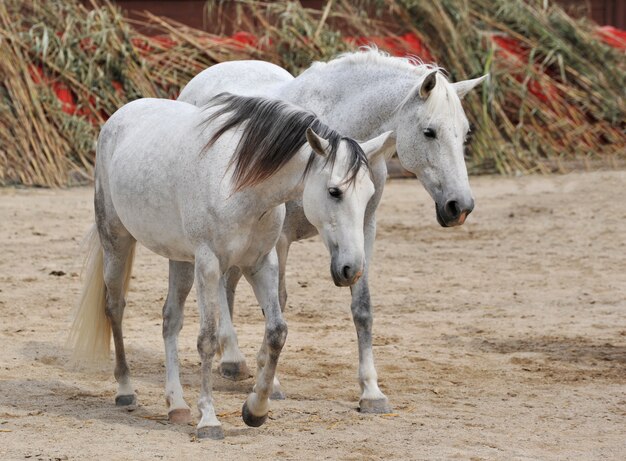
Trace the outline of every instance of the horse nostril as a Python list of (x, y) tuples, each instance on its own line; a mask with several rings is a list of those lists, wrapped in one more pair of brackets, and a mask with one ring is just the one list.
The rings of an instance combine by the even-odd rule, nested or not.
[(459, 218), (461, 214), (461, 209), (457, 201), (453, 200), (449, 200), (445, 205), (445, 208), (446, 212), (449, 216), (451, 219), (455, 220)]
[(345, 265), (347, 266), (344, 266), (342, 272), (344, 279), (348, 280), (349, 278), (350, 280), (350, 274), (351, 268), (349, 265)]

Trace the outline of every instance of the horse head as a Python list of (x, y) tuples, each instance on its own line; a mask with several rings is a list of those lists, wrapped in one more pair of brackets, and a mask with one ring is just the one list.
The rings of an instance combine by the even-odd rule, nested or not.
[(462, 225), (474, 207), (474, 199), (470, 188), (464, 156), (464, 145), (470, 130), (470, 126), (461, 104), (461, 98), (473, 88), (484, 80), (486, 76), (475, 79), (452, 84), (436, 69), (432, 69), (422, 77), (397, 108), (397, 152), (403, 167), (415, 174), (435, 201), (437, 219), (441, 226), (446, 227)]
[(395, 149), (395, 140), (390, 131), (361, 144), (350, 138), (341, 137), (335, 145), (309, 128), (307, 132), (307, 140), (315, 154), (314, 165), (305, 180), (303, 196), (303, 206), (306, 217), (317, 229), (324, 243), (331, 255), (331, 274), (336, 286), (348, 286), (354, 284), (362, 274), (365, 260), (364, 239), (364, 217), (367, 206), (375, 191), (367, 165), (378, 157), (392, 154)]

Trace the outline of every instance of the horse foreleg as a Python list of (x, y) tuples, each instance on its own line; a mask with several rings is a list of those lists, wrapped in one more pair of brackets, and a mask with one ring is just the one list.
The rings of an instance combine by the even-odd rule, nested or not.
[(390, 413), (391, 409), (388, 399), (379, 389), (377, 373), (375, 368), (372, 347), (372, 331), (373, 317), (368, 282), (369, 263), (371, 259), (376, 230), (374, 218), (372, 215), (364, 227), (366, 258), (363, 274), (357, 283), (351, 287), (352, 300), (351, 309), (358, 339), (359, 361), (359, 382), (362, 392), (359, 403), (360, 411), (364, 413)]
[(215, 411), (212, 393), (212, 380), (211, 371), (213, 359), (218, 347), (216, 318), (220, 303), (226, 303), (226, 296), (218, 259), (208, 248), (204, 247), (197, 251), (195, 259), (195, 281), (198, 299), (200, 318), (200, 332), (198, 337), (197, 346), (201, 361), (201, 390), (198, 402), (198, 407), (201, 417), (197, 427), (197, 434), (199, 438), (221, 439), (224, 435)]
[(278, 264), (276, 251), (272, 250), (257, 267), (250, 271), (245, 272), (246, 278), (252, 286), (256, 297), (265, 315), (265, 333), (262, 346), (257, 357), (259, 366), (254, 389), (244, 403), (242, 410), (242, 419), (249, 426), (258, 427), (266, 421), (269, 409), (269, 398), (272, 392), (274, 379), (278, 360), (287, 336), (287, 325), (283, 318), (277, 293), (278, 279)]
[[(287, 300), (286, 279), (285, 281), (286, 266), (289, 248), (291, 243), (285, 234), (281, 234), (276, 246), (276, 251), (278, 260), (279, 276), (279, 299), (281, 310), (283, 314), (286, 307)], [(270, 400), (284, 400), (286, 396), (282, 389), (277, 376), (275, 374), (273, 381), (273, 390), (270, 396)]]
[(240, 268), (234, 267), (229, 270), (225, 276), (225, 283), (227, 304), (220, 304), (220, 313), (218, 338), (221, 354), (221, 358), (218, 367), (218, 372), (225, 378), (236, 381), (249, 378), (251, 374), (246, 364), (245, 359), (238, 346), (238, 341), (232, 320), (233, 315), (235, 291), (242, 274)]
[(191, 412), (183, 397), (183, 391), (180, 381), (180, 377), (178, 353), (178, 337), (183, 325), (184, 313), (184, 303), (193, 285), (194, 277), (194, 264), (169, 260), (169, 283), (168, 294), (163, 309), (163, 337), (165, 346), (166, 366), (166, 379), (165, 396), (168, 407), (168, 417), (171, 422), (185, 424), (191, 420)]

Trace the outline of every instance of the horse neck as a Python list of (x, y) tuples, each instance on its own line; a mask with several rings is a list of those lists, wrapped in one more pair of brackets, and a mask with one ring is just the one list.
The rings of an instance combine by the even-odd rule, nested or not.
[(289, 201), (297, 200), (302, 197), (304, 186), (303, 176), (309, 159), (310, 149), (309, 145), (305, 143), (288, 163), (274, 173), (271, 177), (256, 185), (245, 189), (242, 192), (247, 195), (254, 201), (256, 208), (263, 212), (276, 207)]
[(395, 130), (397, 123), (395, 110), (408, 94), (418, 80), (417, 74), (407, 69), (373, 63), (338, 64), (332, 65), (315, 65), (284, 86), (281, 96), (289, 101), (313, 111), (325, 122), (341, 133), (358, 139), (368, 139), (389, 130)]

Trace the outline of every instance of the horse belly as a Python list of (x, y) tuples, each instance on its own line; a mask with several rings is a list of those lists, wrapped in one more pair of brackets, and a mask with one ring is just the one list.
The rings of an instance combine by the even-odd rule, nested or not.
[[(152, 251), (169, 259), (184, 261), (193, 261), (193, 249), (185, 234), (182, 221), (175, 189), (168, 181), (166, 168), (145, 168), (146, 163), (136, 162), (140, 158), (135, 158), (133, 163), (125, 162), (124, 168), (116, 167), (114, 158), (112, 169), (117, 173), (109, 181), (111, 198), (116, 212), (124, 226), (137, 241)], [(158, 165), (155, 159), (151, 159), (153, 167)], [(134, 169), (132, 164), (140, 166), (140, 168)]]

